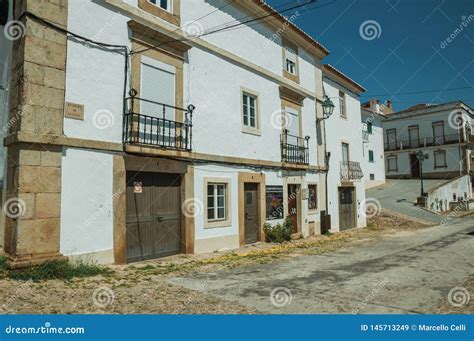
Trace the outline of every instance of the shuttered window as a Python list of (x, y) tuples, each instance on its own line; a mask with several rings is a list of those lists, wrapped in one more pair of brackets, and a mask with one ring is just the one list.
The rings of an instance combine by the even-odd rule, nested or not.
[[(141, 71), (141, 92), (139, 95), (142, 99), (171, 106), (175, 106), (175, 75), (169, 66), (167, 71), (163, 68), (160, 68), (147, 62), (142, 62)], [(174, 121), (175, 119), (175, 110), (169, 107), (165, 107), (159, 104), (142, 101), (140, 104), (141, 114), (161, 118), (163, 118)]]

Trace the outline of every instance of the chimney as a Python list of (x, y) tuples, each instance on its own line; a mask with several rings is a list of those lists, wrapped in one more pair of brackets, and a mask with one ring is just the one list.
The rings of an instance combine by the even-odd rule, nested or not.
[(376, 106), (378, 102), (378, 100), (374, 98), (375, 99), (371, 99), (370, 102), (370, 108), (371, 110), (375, 110), (376, 108)]

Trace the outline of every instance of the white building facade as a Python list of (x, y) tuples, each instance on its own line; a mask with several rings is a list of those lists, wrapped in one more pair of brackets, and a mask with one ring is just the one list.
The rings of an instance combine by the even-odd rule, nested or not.
[(473, 167), (472, 154), (473, 137), (472, 133), (473, 113), (472, 109), (463, 102), (458, 101), (449, 103), (433, 105), (418, 105), (390, 115), (382, 122), (385, 133), (385, 144), (386, 174), (387, 178), (419, 178), (421, 165), (416, 155), (421, 150), (428, 158), (422, 163), (423, 176), (427, 178), (440, 179), (452, 179), (467, 174), (472, 174)]
[[(353, 183), (351, 178), (341, 179), (342, 150), (334, 149), (330, 163), (334, 173), (326, 178), (325, 143), (315, 124), (322, 115), (323, 75), (321, 61), (329, 52), (286, 19), (278, 15), (262, 1), (235, 2), (225, 5), (219, 1), (188, 1), (118, 0), (88, 1), (72, 0), (46, 1), (40, 5), (33, 0), (23, 0), (15, 9), (15, 18), (23, 22), (25, 32), (22, 38), (14, 41), (13, 49), (18, 55), (12, 68), (19, 70), (25, 81), (13, 84), (10, 114), (21, 111), (22, 120), (12, 128), (6, 140), (10, 159), (18, 162), (7, 164), (6, 196), (24, 209), (19, 216), (6, 215), (4, 246), (12, 264), (18, 266), (66, 256), (119, 264), (181, 253), (210, 252), (234, 248), (264, 240), (263, 223), (277, 224), (290, 217), (294, 234), (305, 236), (320, 233), (321, 210), (326, 206), (326, 180), (330, 185), (328, 206), (332, 215), (339, 217), (339, 187), (353, 188), (352, 215), (343, 227), (337, 222), (332, 230), (365, 226), (365, 219), (357, 213), (364, 194), (362, 182)], [(347, 127), (358, 125), (357, 134), (339, 137), (340, 129), (328, 127), (328, 139), (350, 142), (351, 161), (361, 158), (360, 104), (357, 96), (347, 94)], [(220, 25), (237, 22), (256, 13), (274, 14), (274, 21), (253, 23), (213, 34), (205, 34)], [(337, 92), (337, 85), (329, 83), (325, 87), (327, 93)], [(55, 52), (53, 58), (35, 51)], [(26, 89), (26, 97), (14, 96)], [(348, 81), (357, 93), (362, 90)]]
[(382, 113), (370, 110), (365, 108), (361, 108), (362, 140), (363, 155), (362, 162), (362, 167), (364, 174), (362, 181), (364, 182), (367, 189), (370, 188), (382, 185), (386, 182), (385, 173), (384, 142), (384, 135), (382, 122), (385, 117)]
[(362, 141), (360, 95), (365, 89), (331, 65), (324, 65), (323, 72), (323, 83), (325, 95), (334, 103), (335, 107), (333, 115), (325, 121), (326, 129), (326, 143), (327, 152), (330, 153), (329, 160), (328, 185), (328, 211), (331, 216), (331, 231), (340, 231), (356, 227), (366, 227), (365, 204), (365, 194), (364, 171), (362, 167), (362, 162), (364, 155)]

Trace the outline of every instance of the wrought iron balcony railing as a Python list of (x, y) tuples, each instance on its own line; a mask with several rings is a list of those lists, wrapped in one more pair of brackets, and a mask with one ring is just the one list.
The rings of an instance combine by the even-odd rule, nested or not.
[[(176, 107), (136, 97), (136, 91), (131, 91), (131, 97), (127, 99), (127, 111), (124, 116), (124, 125), (123, 140), (124, 144), (139, 144), (159, 147), (161, 148), (188, 151), (192, 151), (192, 113), (195, 108), (191, 105), (186, 109)], [(180, 115), (183, 122), (174, 119)], [(136, 113), (137, 110), (142, 113)]]
[(385, 151), (398, 150), (421, 148), (432, 146), (439, 146), (466, 142), (465, 136), (458, 134), (452, 134), (436, 137), (430, 137), (414, 139), (402, 139), (395, 141), (385, 141), (384, 145)]
[(342, 161), (340, 167), (340, 176), (341, 180), (357, 180), (362, 179), (364, 175), (359, 162), (347, 161)]
[(281, 134), (280, 138), (281, 150), (282, 162), (290, 163), (295, 164), (300, 164), (309, 165), (309, 135), (303, 138), (289, 134), (286, 129), (283, 134)]

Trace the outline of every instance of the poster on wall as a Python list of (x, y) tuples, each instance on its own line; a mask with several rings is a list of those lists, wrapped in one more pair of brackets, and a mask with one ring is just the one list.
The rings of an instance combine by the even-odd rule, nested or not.
[(269, 220), (282, 219), (284, 214), (283, 201), (283, 186), (266, 186), (266, 219)]

